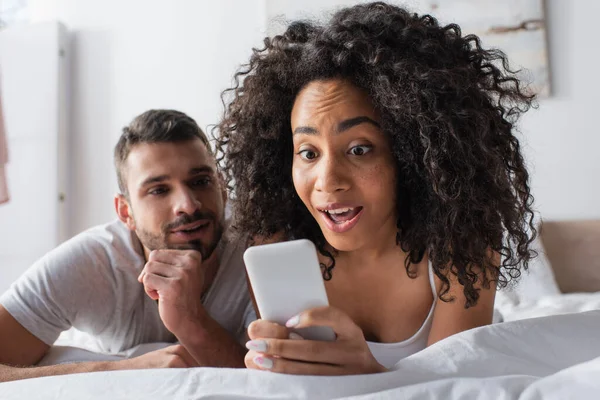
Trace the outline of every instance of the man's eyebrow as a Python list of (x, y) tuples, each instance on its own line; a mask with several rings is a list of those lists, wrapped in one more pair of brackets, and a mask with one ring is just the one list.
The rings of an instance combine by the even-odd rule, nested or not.
[[(380, 129), (380, 124), (371, 118), (366, 116), (359, 116), (357, 117), (348, 119), (340, 122), (336, 129), (336, 134), (339, 134), (352, 128), (363, 123), (368, 123)], [(293, 134), (304, 134), (315, 135), (319, 133), (317, 129), (309, 126), (299, 126), (294, 130)]]
[(204, 173), (212, 174), (216, 171), (213, 168), (207, 165), (203, 165), (205, 166), (191, 168), (189, 172), (189, 175), (196, 175)]
[[(152, 176), (144, 180), (140, 185), (140, 187), (144, 187), (153, 184), (163, 182), (169, 179), (171, 176), (164, 174), (166, 175)], [(216, 171), (211, 167), (206, 165), (204, 166), (191, 168), (188, 175), (192, 176), (202, 174), (212, 174)]]
[(157, 176), (153, 176), (146, 179), (140, 184), (140, 187), (144, 187), (151, 184), (158, 183), (162, 182), (168, 179), (170, 177), (167, 175), (161, 175)]

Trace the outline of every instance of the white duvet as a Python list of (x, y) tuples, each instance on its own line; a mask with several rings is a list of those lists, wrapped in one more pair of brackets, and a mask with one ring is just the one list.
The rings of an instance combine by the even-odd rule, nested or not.
[(203, 368), (175, 370), (148, 370), (93, 373), (33, 379), (0, 384), (0, 399), (156, 399), (192, 399), (207, 398), (230, 399), (285, 399), (289, 398), (312, 399), (350, 398), (431, 399), (600, 399), (600, 311), (583, 312), (508, 322), (467, 331), (444, 340), (400, 362), (393, 371), (385, 374), (341, 377), (296, 377), (257, 371)]

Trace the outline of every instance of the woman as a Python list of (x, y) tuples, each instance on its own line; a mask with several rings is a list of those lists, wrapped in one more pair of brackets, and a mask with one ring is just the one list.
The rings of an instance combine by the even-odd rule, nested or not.
[[(382, 372), (401, 359), (455, 333), (491, 323), (496, 285), (505, 286), (532, 257), (528, 248), (534, 234), (528, 176), (513, 126), (532, 101), (508, 67), (504, 53), (482, 49), (476, 35), (463, 36), (457, 25), (440, 26), (432, 16), (418, 16), (394, 6), (379, 2), (342, 9), (323, 25), (306, 22), (291, 23), (283, 35), (265, 39), (265, 48), (254, 52), (248, 65), (235, 75), (238, 81), (219, 127), (218, 146), (229, 182), (235, 182), (234, 216), (236, 227), (260, 243), (308, 237), (318, 246), (330, 307), (308, 310), (282, 326), (259, 319), (249, 327), (247, 367), (286, 373), (335, 375)], [(313, 325), (331, 326), (338, 336), (334, 343), (302, 340), (288, 330)]]

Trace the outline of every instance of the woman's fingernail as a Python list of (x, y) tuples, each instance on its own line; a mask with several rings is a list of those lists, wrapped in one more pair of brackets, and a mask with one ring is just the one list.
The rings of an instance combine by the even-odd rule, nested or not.
[(294, 340), (304, 340), (304, 338), (300, 335), (294, 332), (291, 332), (289, 335), (289, 339)]
[(259, 352), (265, 352), (267, 349), (267, 345), (266, 341), (262, 340), (251, 340), (246, 343), (246, 347), (247, 349)]
[(264, 369), (272, 369), (273, 365), (273, 361), (270, 359), (266, 357), (262, 356), (258, 356), (253, 359), (254, 363)]
[(289, 328), (294, 327), (299, 324), (300, 317), (301, 316), (297, 315), (288, 320), (285, 325)]

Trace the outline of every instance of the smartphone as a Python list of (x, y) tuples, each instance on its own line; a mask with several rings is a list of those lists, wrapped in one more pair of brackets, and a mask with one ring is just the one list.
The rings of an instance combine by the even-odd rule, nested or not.
[[(284, 325), (288, 319), (302, 312), (314, 307), (328, 306), (328, 301), (315, 246), (311, 241), (304, 239), (291, 241), (254, 246), (247, 249), (244, 254), (244, 261), (259, 313), (262, 319)], [(334, 341), (336, 336), (331, 327), (319, 326), (292, 330), (306, 339), (313, 340)]]

